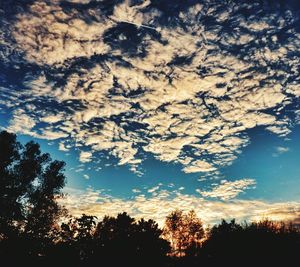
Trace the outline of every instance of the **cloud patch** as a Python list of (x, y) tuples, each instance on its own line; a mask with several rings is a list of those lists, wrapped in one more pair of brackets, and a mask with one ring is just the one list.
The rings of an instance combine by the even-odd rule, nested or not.
[(91, 187), (86, 190), (77, 190), (69, 188), (65, 191), (69, 194), (62, 202), (71, 212), (75, 216), (80, 216), (84, 213), (96, 216), (100, 219), (107, 214), (114, 216), (120, 212), (126, 211), (132, 216), (137, 218), (154, 219), (162, 226), (166, 217), (169, 213), (177, 208), (187, 211), (194, 209), (198, 216), (203, 220), (206, 225), (211, 224), (218, 223), (222, 218), (227, 219), (231, 219), (235, 218), (241, 222), (245, 220), (251, 221), (255, 221), (268, 218), (279, 221), (294, 221), (299, 220), (300, 214), (300, 202), (277, 202), (273, 203), (259, 200), (244, 200), (214, 201), (208, 200), (191, 195), (183, 194), (177, 191), (169, 192), (162, 190), (148, 198), (141, 194), (137, 195), (132, 199), (127, 199), (115, 198), (100, 190), (93, 190)]
[(243, 179), (239, 180), (233, 181), (222, 180), (220, 184), (213, 187), (211, 191), (203, 191), (199, 189), (195, 190), (204, 197), (217, 198), (218, 198), (224, 201), (235, 198), (236, 197), (241, 193), (242, 193), (246, 190), (251, 188), (255, 188), (256, 182), (254, 179)]
[(89, 162), (92, 160), (92, 154), (91, 152), (81, 151), (80, 154), (79, 158), (80, 162), (84, 163)]

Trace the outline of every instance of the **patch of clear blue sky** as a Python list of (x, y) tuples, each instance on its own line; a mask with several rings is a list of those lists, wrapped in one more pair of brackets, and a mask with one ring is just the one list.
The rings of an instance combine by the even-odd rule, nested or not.
[[(260, 128), (252, 129), (249, 133), (251, 144), (244, 149), (242, 154), (238, 158), (233, 165), (222, 170), (223, 174), (228, 177), (234, 178), (243, 177), (256, 178), (257, 184), (256, 190), (248, 190), (244, 196), (245, 198), (262, 199), (273, 201), (285, 201), (300, 200), (300, 126), (296, 126), (286, 138), (282, 138)], [(288, 149), (288, 151), (280, 154), (277, 150), (278, 147), (283, 147)]]

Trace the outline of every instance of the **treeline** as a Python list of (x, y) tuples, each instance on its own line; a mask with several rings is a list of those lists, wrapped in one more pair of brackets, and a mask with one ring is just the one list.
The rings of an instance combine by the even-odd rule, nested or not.
[(71, 217), (65, 208), (59, 205), (58, 199), (64, 196), (61, 191), (65, 183), (64, 168), (64, 162), (52, 160), (49, 154), (42, 153), (38, 144), (30, 142), (23, 146), (16, 139), (15, 135), (2, 131), (0, 135), (0, 266), (114, 266), (146, 266), (169, 267), (217, 266), (221, 265), (242, 266), (278, 265), (287, 266), (299, 261), (300, 241), (300, 230), (296, 225), (280, 223), (265, 220), (260, 222), (239, 224), (234, 221), (227, 222), (223, 220), (220, 224), (206, 228), (193, 210), (187, 213), (177, 209), (168, 215), (162, 228), (153, 220), (135, 219), (124, 213), (119, 214), (115, 217), (107, 216), (99, 221), (95, 216), (83, 215), (78, 218)]

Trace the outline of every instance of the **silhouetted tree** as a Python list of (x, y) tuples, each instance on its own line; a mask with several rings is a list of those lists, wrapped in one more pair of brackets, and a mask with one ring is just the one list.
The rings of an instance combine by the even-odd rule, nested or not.
[(249, 224), (245, 223), (243, 225), (237, 224), (234, 219), (230, 222), (222, 220), (221, 224), (215, 226), (210, 229), (208, 237), (204, 243), (202, 249), (202, 254), (205, 258), (203, 261), (212, 266), (223, 264), (229, 264), (232, 266), (237, 266), (246, 259), (248, 265), (260, 265), (265, 264), (269, 266), (272, 265), (278, 266), (278, 264), (284, 265), (298, 260), (297, 252), (300, 248), (300, 240), (299, 231), (295, 228), (290, 226), (288, 227), (284, 224), (277, 223), (266, 220)]
[(116, 261), (120, 259), (124, 260), (131, 257), (130, 253), (133, 253), (132, 248), (133, 244), (134, 226), (134, 219), (124, 212), (125, 213), (119, 214), (115, 217), (105, 216), (103, 220), (98, 224), (95, 234), (95, 238), (97, 239), (98, 246), (101, 248), (105, 255), (109, 255), (112, 253), (116, 253), (119, 257), (119, 259), (115, 258)]
[(86, 264), (92, 256), (95, 249), (94, 234), (96, 227), (96, 221), (97, 217), (83, 214), (80, 218), (71, 218), (67, 223), (62, 223), (60, 233), (60, 238), (50, 253), (52, 254), (51, 258), (55, 258), (59, 254), (65, 265), (72, 265), (76, 264), (82, 266)]
[(135, 236), (136, 247), (137, 257), (141, 265), (145, 264), (148, 266), (157, 266), (163, 263), (167, 254), (171, 250), (168, 242), (162, 238), (163, 231), (159, 228), (157, 223), (151, 219), (149, 220), (140, 219), (136, 225)]
[(113, 266), (124, 265), (133, 266), (131, 265), (137, 266), (141, 265), (146, 266), (151, 266), (161, 264), (164, 260), (169, 249), (168, 242), (161, 237), (162, 232), (154, 221), (150, 220), (146, 221), (143, 219), (137, 222), (126, 213), (117, 214), (117, 217), (111, 217), (107, 216), (97, 225), (97, 229), (95, 235), (98, 250), (95, 254), (95, 257), (100, 256), (102, 260), (105, 260)]
[(2, 130), (0, 134), (0, 232), (5, 249), (3, 254), (7, 257), (13, 252), (12, 259), (20, 259), (17, 253), (27, 256), (42, 255), (45, 247), (52, 239), (52, 231), (53, 227), (64, 210), (58, 203), (57, 199), (62, 196), (61, 191), (65, 183), (65, 177), (63, 173), (64, 166), (64, 162), (52, 160), (49, 154), (41, 153), (39, 145), (33, 142), (29, 142), (24, 146), (17, 141), (15, 135)]
[(192, 255), (196, 254), (201, 244), (201, 240), (204, 238), (205, 234), (201, 220), (197, 216), (193, 210), (185, 214), (180, 210), (176, 210), (167, 216), (165, 223), (164, 232), (165, 238), (170, 241), (172, 249), (171, 255), (176, 256), (183, 256), (187, 254)]

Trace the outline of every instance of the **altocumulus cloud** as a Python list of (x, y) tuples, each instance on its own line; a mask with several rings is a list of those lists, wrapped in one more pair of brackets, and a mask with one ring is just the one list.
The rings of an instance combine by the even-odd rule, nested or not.
[(254, 221), (268, 218), (279, 221), (299, 221), (300, 215), (299, 202), (270, 202), (258, 200), (243, 200), (233, 199), (229, 201), (211, 201), (191, 195), (182, 194), (179, 190), (170, 191), (160, 190), (154, 195), (147, 197), (141, 193), (131, 199), (127, 199), (115, 198), (101, 190), (96, 190), (89, 188), (86, 190), (79, 190), (67, 188), (68, 196), (62, 202), (71, 212), (74, 216), (80, 216), (83, 214), (89, 214), (97, 216), (100, 219), (107, 214), (114, 216), (121, 212), (125, 211), (137, 218), (154, 219), (162, 226), (167, 215), (175, 209), (189, 210), (194, 209), (198, 216), (203, 220), (205, 224), (213, 224), (219, 222), (220, 218), (229, 219), (235, 218), (239, 221), (249, 220)]
[(255, 188), (256, 182), (254, 179), (243, 179), (239, 180), (233, 181), (222, 180), (220, 184), (213, 187), (211, 191), (203, 191), (199, 189), (195, 190), (199, 193), (204, 197), (219, 198), (222, 200), (228, 200), (236, 197), (247, 189), (251, 188)]
[[(233, 162), (241, 151), (249, 142), (248, 130), (261, 126), (279, 136), (286, 136), (295, 123), (299, 123), (299, 107), (300, 88), (299, 83), (299, 52), (300, 46), (299, 7), (296, 1), (204, 1), (146, 1), (88, 1), (63, 0), (39, 1), (2, 1), (1, 6), (1, 44), (1, 106), (11, 111), (11, 118), (7, 126), (11, 130), (41, 138), (60, 141), (60, 150), (74, 146), (82, 149), (80, 160), (87, 163), (94, 152), (105, 151), (117, 159), (117, 164), (129, 166), (136, 173), (144, 158), (144, 154), (150, 153), (160, 161), (180, 163), (185, 173), (205, 172), (212, 173)], [(232, 196), (247, 185), (225, 183), (211, 190), (200, 194), (214, 197), (227, 188), (234, 188)], [(285, 109), (292, 105), (296, 116), (285, 117)], [(16, 77), (12, 85), (12, 76)]]
[(91, 160), (92, 154), (91, 152), (87, 152), (81, 151), (79, 158), (80, 161), (84, 163), (86, 162), (90, 162)]

